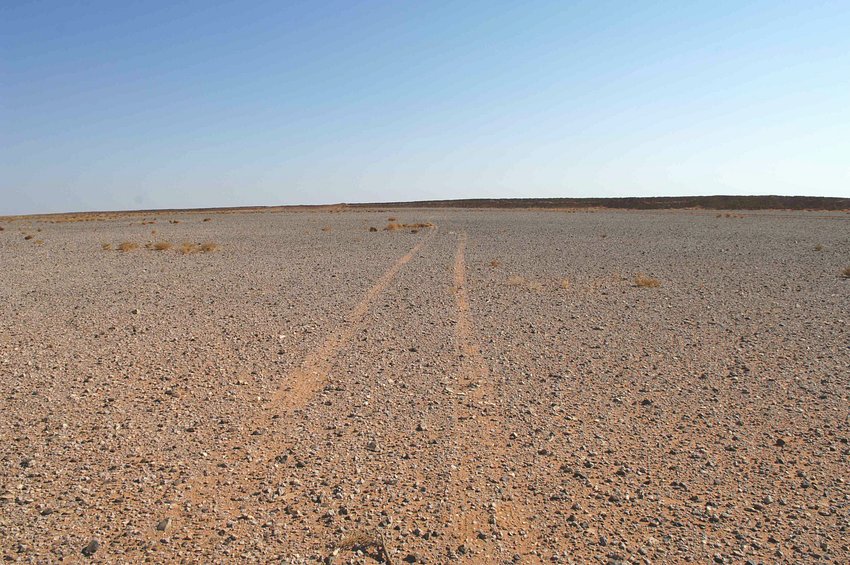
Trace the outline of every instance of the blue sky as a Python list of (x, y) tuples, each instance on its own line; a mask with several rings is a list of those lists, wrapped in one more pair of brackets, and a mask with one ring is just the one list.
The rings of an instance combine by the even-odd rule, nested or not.
[(78, 210), (375, 201), (441, 198), (730, 194), (794, 194), (850, 196), (850, 2), (435, 2), (18, 2), (7, 0), (0, 8), (0, 214)]

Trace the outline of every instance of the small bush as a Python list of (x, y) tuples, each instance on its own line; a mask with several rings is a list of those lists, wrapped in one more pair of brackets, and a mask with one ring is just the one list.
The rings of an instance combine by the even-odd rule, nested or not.
[(429, 228), (433, 227), (433, 224), (429, 222), (425, 223), (421, 223), (403, 224), (395, 222), (391, 222), (386, 226), (385, 231), (394, 231), (406, 228), (413, 229)]
[(641, 274), (635, 276), (634, 282), (637, 287), (646, 288), (656, 288), (662, 286), (659, 280), (653, 278), (647, 277)]
[(103, 243), (102, 245), (102, 249), (105, 251), (113, 250), (112, 249), (112, 244), (110, 243)]
[(207, 217), (202, 220), (203, 222), (207, 222), (211, 221), (211, 218)]
[(170, 249), (174, 246), (169, 242), (158, 242), (153, 244), (151, 248), (156, 251), (165, 251)]
[(24, 240), (31, 240), (33, 237), (34, 236), (27, 234), (24, 238)]
[(843, 278), (850, 279), (850, 266), (847, 267), (842, 270), (842, 274)]
[(524, 285), (526, 281), (524, 277), (516, 275), (511, 275), (513, 276), (508, 277), (507, 281), (506, 281), (509, 286), (519, 286)]
[(496, 268), (500, 267), (502, 264), (500, 260), (496, 259), (494, 259), (489, 263), (491, 267)]
[(369, 232), (376, 232), (379, 230), (375, 227), (369, 227)]
[(338, 549), (349, 551), (361, 551), (365, 553), (372, 549), (378, 554), (374, 556), (387, 563), (391, 563), (391, 559), (385, 539), (381, 533), (377, 532), (373, 533), (369, 532), (358, 531), (347, 534), (338, 544)]
[(571, 283), (569, 278), (565, 278), (561, 279), (560, 284), (561, 288), (565, 290), (569, 290), (571, 287)]
[(814, 249), (815, 251), (820, 252), (823, 250), (823, 246), (820, 244), (819, 244), (814, 247)]
[(212, 242), (206, 242), (201, 244), (197, 244), (189, 242), (183, 242), (178, 250), (183, 255), (195, 253), (206, 253), (215, 251), (218, 246)]
[(118, 250), (122, 252), (128, 252), (134, 250), (138, 248), (138, 244), (131, 242), (123, 242), (118, 245)]
[(389, 217), (387, 221), (390, 222), (395, 222), (398, 220), (394, 217)]
[(38, 239), (34, 241), (34, 244), (38, 245), (42, 245), (44, 244), (44, 240), (40, 239)]

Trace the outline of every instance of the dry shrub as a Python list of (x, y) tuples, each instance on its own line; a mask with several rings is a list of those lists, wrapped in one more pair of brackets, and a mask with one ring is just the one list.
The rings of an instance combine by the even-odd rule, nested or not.
[(183, 242), (178, 250), (183, 255), (195, 253), (206, 253), (215, 251), (218, 246), (212, 242), (207, 242), (199, 244), (188, 242)]
[(815, 252), (816, 251), (819, 252), (823, 250), (823, 246), (820, 244), (819, 244), (814, 247)]
[(500, 260), (496, 259), (495, 259), (490, 262), (490, 266), (494, 268), (497, 268), (501, 266), (502, 264)]
[(842, 274), (843, 278), (850, 279), (850, 266), (843, 268)]
[(635, 276), (634, 282), (637, 287), (646, 288), (655, 288), (660, 287), (661, 284), (659, 280), (639, 274)]
[(714, 217), (718, 218), (722, 218), (723, 216), (723, 214), (721, 213), (719, 213)]
[(389, 217), (387, 221), (390, 222), (395, 222), (398, 220), (394, 217)]
[(31, 240), (33, 237), (34, 236), (27, 234), (24, 238), (24, 240)]
[(376, 232), (379, 230), (375, 227), (369, 227), (369, 232)]
[(524, 285), (526, 281), (524, 277), (516, 275), (511, 275), (513, 276), (508, 277), (507, 281), (506, 281), (509, 286), (520, 286)]
[(118, 250), (122, 252), (128, 252), (134, 250), (138, 248), (138, 244), (131, 242), (123, 242), (118, 245)]
[(179, 224), (180, 222), (180, 220), (170, 220), (169, 222), (172, 224)]
[(165, 251), (170, 249), (174, 246), (169, 242), (158, 242), (153, 244), (151, 248), (156, 251)]
[(112, 244), (110, 243), (104, 243), (102, 244), (102, 248), (104, 251), (108, 251), (112, 249)]
[(329, 226), (325, 226), (321, 228), (322, 233), (323, 232), (329, 232), (333, 229)]
[(405, 228), (414, 229), (429, 228), (433, 227), (433, 224), (429, 222), (425, 223), (421, 223), (403, 224), (395, 222), (391, 222), (386, 226), (385, 231), (394, 231)]
[(561, 279), (560, 284), (561, 288), (565, 290), (569, 290), (571, 287), (571, 282), (569, 278), (565, 278)]
[(376, 557), (380, 558), (386, 563), (392, 563), (391, 559), (384, 536), (378, 532), (373, 532), (357, 531), (348, 534), (339, 541), (338, 549), (349, 551), (360, 551), (367, 552), (370, 548), (374, 548), (377, 553)]
[(4, 231), (6, 229), (2, 226), (0, 226), (0, 231)]
[(38, 245), (42, 245), (44, 244), (44, 240), (40, 239), (34, 241), (34, 244)]
[(199, 246), (193, 243), (189, 242), (185, 242), (180, 245), (178, 251), (184, 255), (194, 253), (199, 251)]
[(207, 222), (211, 221), (211, 218), (207, 217), (202, 220), (203, 222)]

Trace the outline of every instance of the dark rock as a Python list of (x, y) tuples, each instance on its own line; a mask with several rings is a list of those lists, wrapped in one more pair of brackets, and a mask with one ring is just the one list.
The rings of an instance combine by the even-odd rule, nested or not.
[(98, 550), (100, 548), (100, 544), (98, 540), (92, 539), (82, 550), (82, 555), (89, 557), (95, 554)]

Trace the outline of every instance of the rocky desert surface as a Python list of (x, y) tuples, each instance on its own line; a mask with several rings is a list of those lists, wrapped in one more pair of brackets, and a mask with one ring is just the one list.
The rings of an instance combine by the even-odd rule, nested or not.
[(353, 210), (116, 214), (75, 222), (46, 217), (0, 219), (0, 553), (10, 562), (555, 563), (850, 563), (850, 278), (850, 213), (780, 212), (365, 209)]

